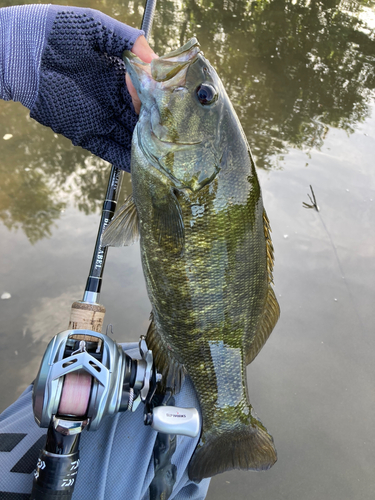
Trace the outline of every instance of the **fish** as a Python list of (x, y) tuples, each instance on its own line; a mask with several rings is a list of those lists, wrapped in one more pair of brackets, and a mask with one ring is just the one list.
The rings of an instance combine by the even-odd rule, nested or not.
[(103, 245), (110, 246), (128, 245), (140, 238), (141, 259), (149, 298), (152, 306), (151, 321), (146, 337), (148, 348), (152, 350), (157, 371), (162, 374), (162, 390), (177, 394), (187, 374), (190, 378), (197, 394), (202, 414), (202, 429), (200, 439), (189, 463), (188, 473), (191, 480), (196, 482), (231, 469), (267, 470), (278, 460), (273, 439), (254, 412), (248, 396), (246, 368), (261, 350), (279, 318), (280, 310), (273, 288), (273, 272), (274, 254), (269, 221), (265, 211), (255, 165), (244, 131), (219, 76), (203, 54), (195, 37), (181, 47), (147, 64), (130, 52), (125, 53), (126, 68), (141, 100), (140, 117), (133, 134), (131, 161), (132, 194), (118, 211), (103, 235)]

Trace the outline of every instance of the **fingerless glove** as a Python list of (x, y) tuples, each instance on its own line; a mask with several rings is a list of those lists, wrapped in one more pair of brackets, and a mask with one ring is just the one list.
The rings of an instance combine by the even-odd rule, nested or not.
[(0, 80), (1, 98), (18, 100), (30, 109), (32, 118), (71, 139), (74, 145), (79, 145), (124, 170), (130, 171), (130, 153), (132, 133), (137, 119), (125, 82), (125, 67), (121, 57), (123, 50), (131, 50), (135, 41), (143, 32), (123, 24), (95, 10), (60, 6), (33, 5), (0, 9), (0, 14), (2, 73)]

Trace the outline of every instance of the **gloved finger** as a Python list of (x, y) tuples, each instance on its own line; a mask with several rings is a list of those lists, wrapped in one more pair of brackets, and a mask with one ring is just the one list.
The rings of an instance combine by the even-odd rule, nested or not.
[(91, 56), (90, 67), (84, 72), (79, 72), (77, 63), (74, 58), (58, 56), (56, 51), (47, 52), (42, 62), (38, 99), (31, 111), (31, 117), (51, 128), (57, 133), (61, 133), (71, 140), (73, 144), (85, 147), (91, 137), (89, 150), (94, 153), (109, 161), (114, 161), (113, 154), (104, 153), (103, 144), (98, 150), (92, 146), (99, 137), (108, 137), (120, 144), (130, 149), (132, 132), (138, 119), (132, 108), (131, 99), (125, 84), (125, 66), (123, 62), (105, 54), (97, 53)]
[(75, 38), (80, 45), (83, 41), (88, 47), (90, 46), (96, 50), (111, 56), (122, 57), (122, 51), (131, 49), (139, 36), (145, 33), (142, 31), (124, 24), (96, 10), (76, 7), (66, 7), (51, 5), (48, 14), (48, 18), (47, 25), (51, 26), (51, 30), (59, 29), (62, 30), (62, 35), (66, 35), (70, 36), (72, 47), (74, 47)]
[(121, 168), (129, 170), (130, 166), (130, 155), (131, 135), (137, 120), (125, 82), (125, 65), (120, 57), (124, 49), (131, 49), (133, 43), (127, 34), (125, 39), (117, 33), (132, 33), (134, 40), (143, 33), (120, 23), (97, 11), (72, 7), (50, 6), (47, 22), (49, 30), (41, 61), (37, 99), (31, 108), (31, 117), (71, 139), (74, 145), (79, 145)]

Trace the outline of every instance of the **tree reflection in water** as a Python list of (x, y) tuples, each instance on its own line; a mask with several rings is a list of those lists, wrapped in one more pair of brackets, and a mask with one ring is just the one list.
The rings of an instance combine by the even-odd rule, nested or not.
[(73, 147), (67, 139), (61, 137), (30, 119), (25, 120), (26, 111), (21, 105), (13, 103), (1, 103), (0, 112), (0, 137), (9, 132), (14, 136), (8, 141), (3, 141), (1, 153), (4, 160), (0, 164), (0, 218), (8, 229), (22, 229), (32, 244), (43, 238), (51, 235), (51, 228), (70, 200), (87, 214), (96, 211), (102, 204), (104, 199), (108, 174), (108, 164), (80, 148)]
[[(175, 46), (196, 34), (207, 56), (224, 82), (257, 159), (257, 167), (272, 167), (271, 157), (291, 146), (312, 148), (321, 146), (329, 126), (338, 127), (351, 132), (356, 124), (368, 116), (368, 105), (375, 86), (375, 45), (374, 34), (360, 18), (361, 4), (353, 1), (343, 2), (328, 0), (317, 2), (307, 0), (295, 2), (282, 0), (249, 2), (245, 0), (233, 2), (229, 0), (187, 0), (185, 7), (185, 18), (181, 25), (182, 38), (174, 41)], [(156, 51), (162, 51), (162, 47), (172, 46), (159, 19), (158, 28), (154, 30)], [(160, 8), (160, 18), (170, 19)]]
[[(151, 43), (157, 53), (162, 54), (183, 44), (192, 36), (197, 36), (203, 50), (223, 81), (241, 121), (260, 168), (274, 168), (277, 164), (276, 158), (292, 147), (311, 149), (321, 147), (329, 127), (338, 127), (350, 133), (369, 115), (369, 104), (374, 95), (375, 79), (375, 46), (374, 31), (367, 26), (360, 13), (363, 7), (372, 8), (374, 3), (331, 0), (315, 1), (303, 0), (298, 2), (281, 0), (266, 1), (230, 0), (159, 0)], [(1, 103), (0, 112), (2, 126), (0, 132), (11, 133), (15, 136), (2, 145), (3, 161), (0, 165), (0, 218), (8, 228), (22, 228), (32, 243), (51, 234), (51, 228), (70, 198), (86, 214), (94, 212), (101, 206), (104, 197), (109, 169), (107, 164), (32, 122), (24, 119), (25, 111), (12, 103)], [(140, 26), (144, 0), (117, 2), (75, 0), (74, 5), (99, 9), (132, 25)], [(0, 5), (12, 4), (3, 0)]]

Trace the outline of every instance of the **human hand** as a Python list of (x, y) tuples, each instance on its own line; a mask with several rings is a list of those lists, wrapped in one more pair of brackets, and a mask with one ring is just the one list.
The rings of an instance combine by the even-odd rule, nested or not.
[[(153, 59), (158, 57), (149, 46), (147, 41), (143, 35), (138, 37), (132, 48), (132, 52), (142, 60), (147, 63), (150, 63)], [(140, 111), (141, 102), (136, 91), (134, 86), (128, 73), (126, 75), (126, 84), (129, 92), (131, 96), (134, 108), (138, 115)]]
[(129, 84), (135, 103), (133, 108), (131, 96), (125, 83), (125, 66), (121, 58), (123, 50), (132, 50), (140, 57), (149, 62), (155, 56), (146, 41), (141, 31), (130, 27), (95, 10), (72, 7), (62, 7), (53, 5), (49, 7), (48, 14), (52, 19), (47, 24), (53, 28), (45, 34), (47, 38), (41, 60), (38, 91), (38, 95), (30, 109), (32, 118), (69, 138), (74, 145), (78, 145), (120, 168), (129, 171), (130, 165), (132, 133), (138, 118), (134, 108), (139, 110), (135, 89)]

